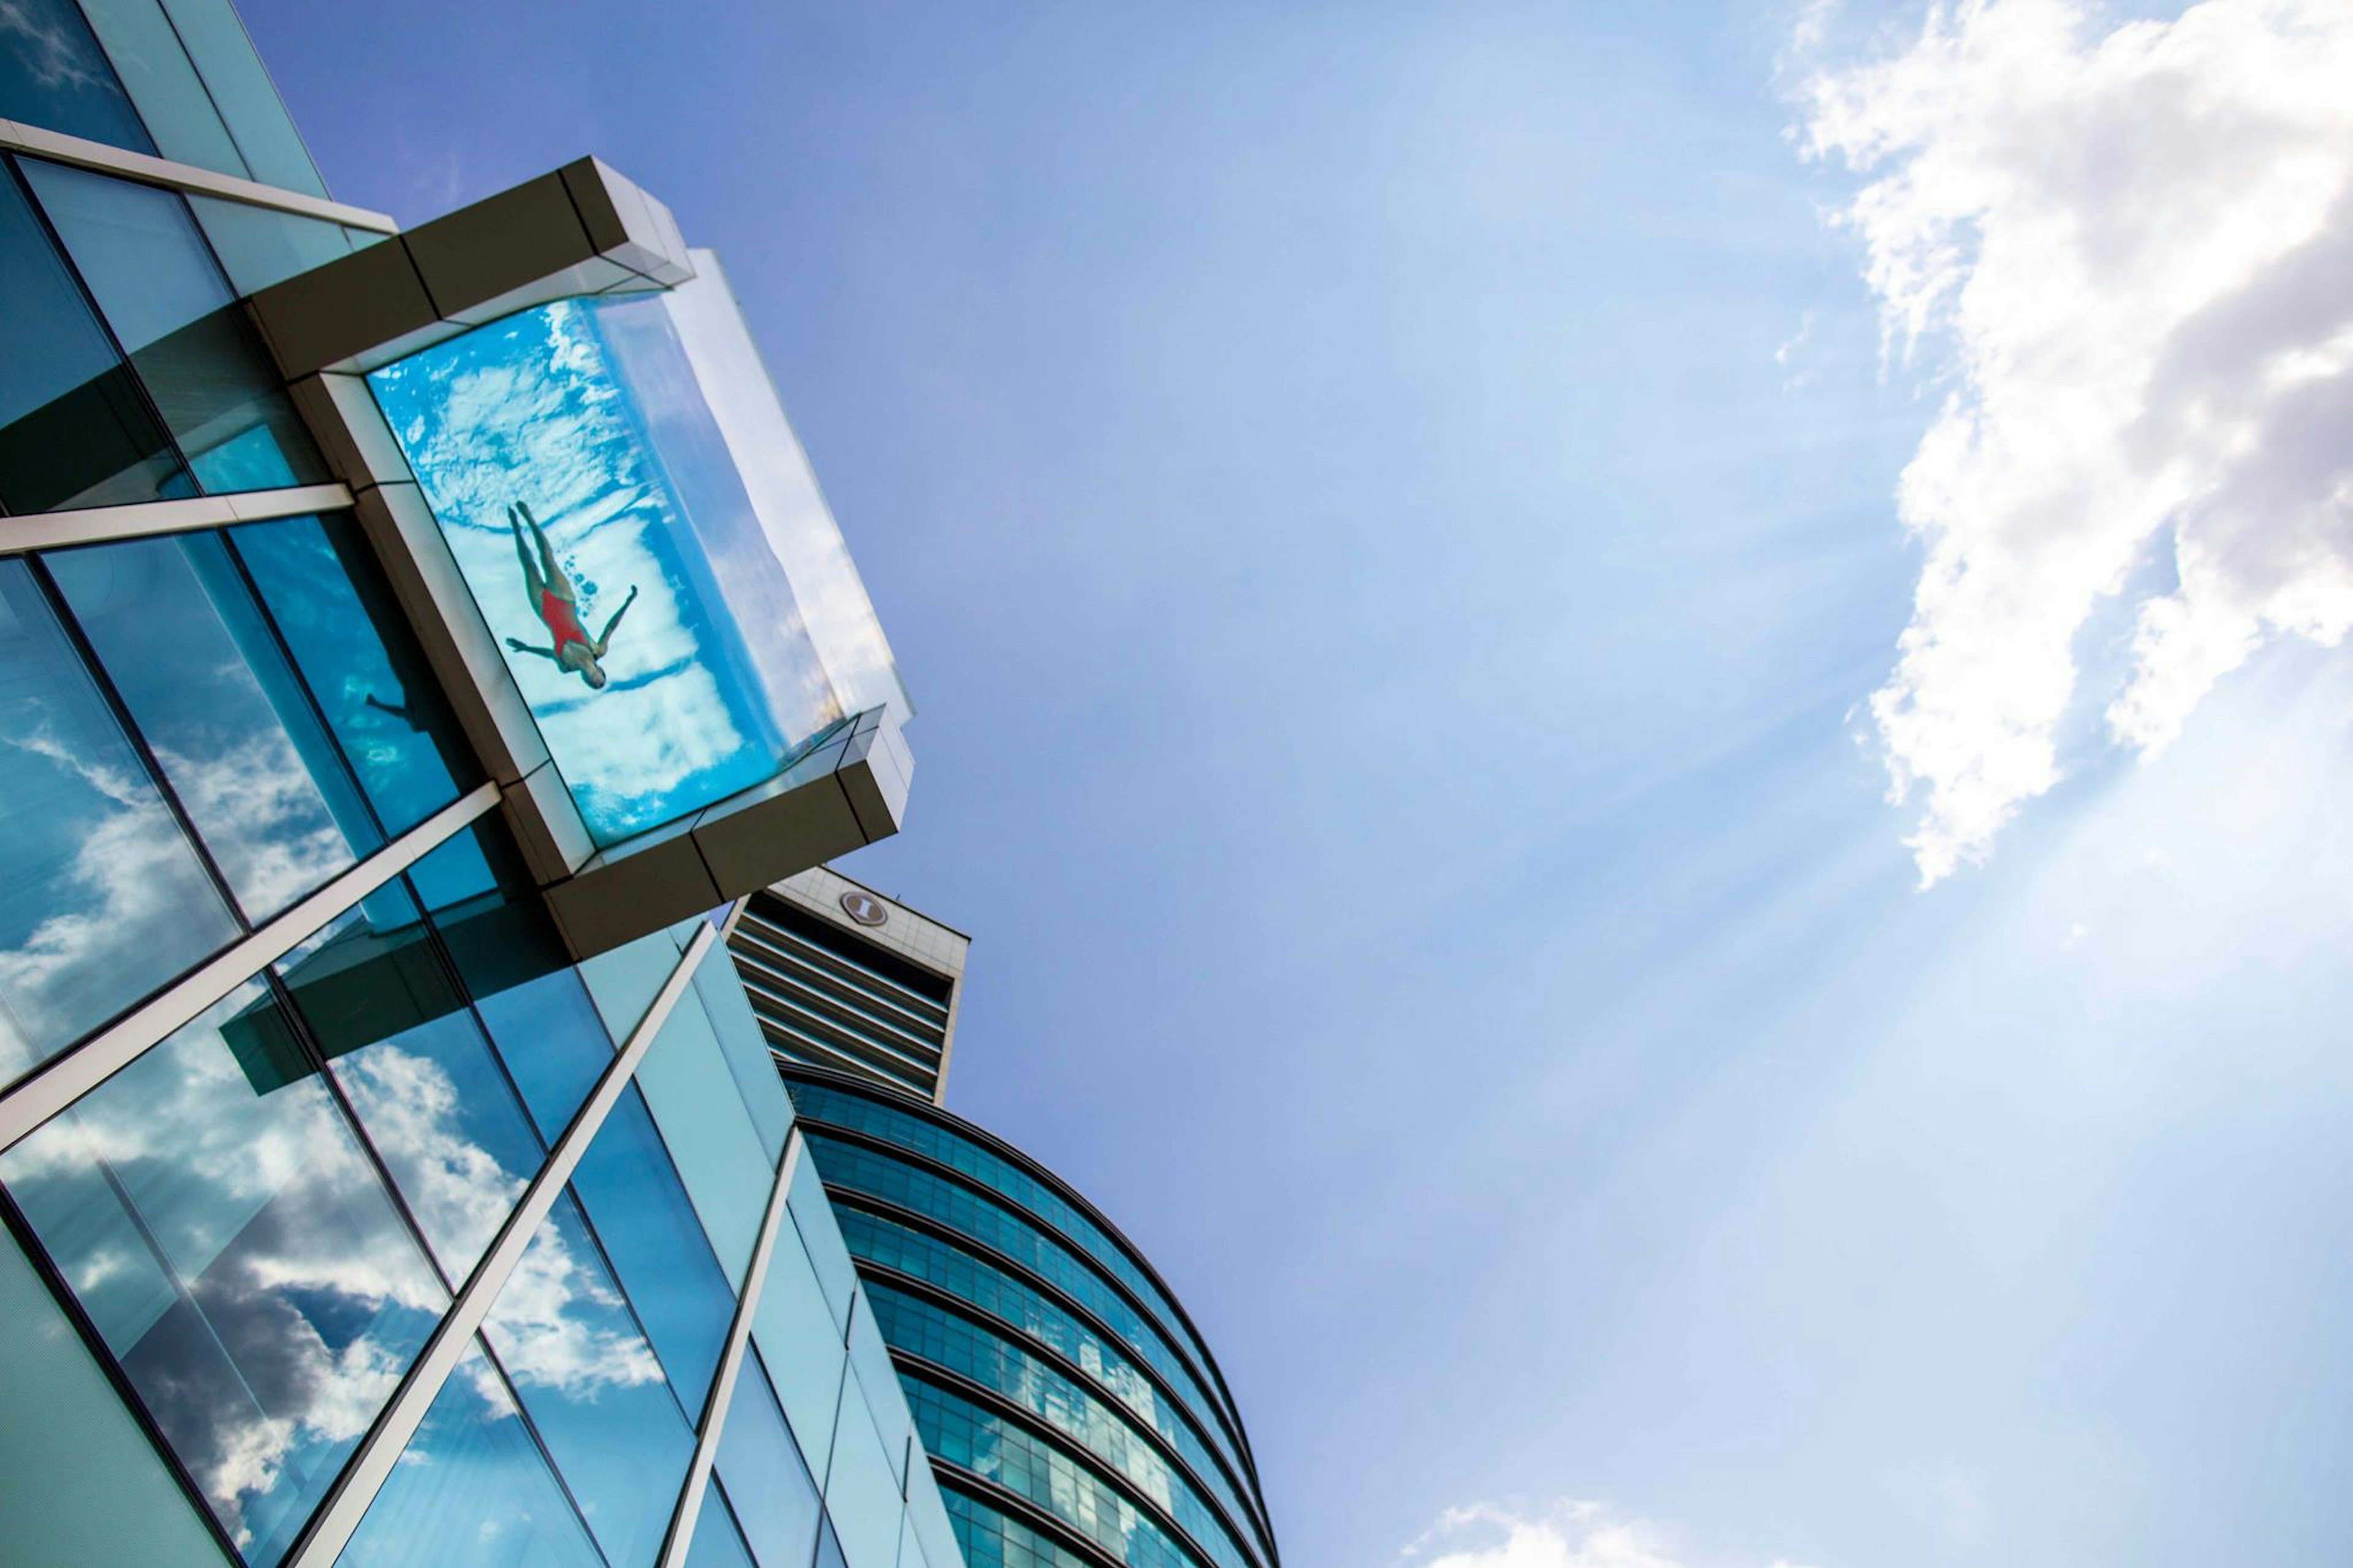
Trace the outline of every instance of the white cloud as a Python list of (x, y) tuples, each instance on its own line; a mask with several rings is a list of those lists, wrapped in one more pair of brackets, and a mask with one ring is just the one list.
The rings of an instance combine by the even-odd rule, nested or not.
[[(1535, 1510), (1506, 1505), (1476, 1503), (1446, 1510), (1432, 1528), (1406, 1549), (1400, 1559), (1409, 1568), (1690, 1568), (1693, 1562), (1672, 1544), (1668, 1531), (1652, 1521), (1622, 1516), (1606, 1504), (1589, 1500), (1566, 1500)], [(1784, 1559), (1773, 1559), (1767, 1568), (1800, 1568)]]
[(1910, 842), (1926, 883), (1984, 855), (2003, 823), (2063, 777), (2062, 727), (2080, 697), (2075, 647), (2094, 616), (2152, 566), (2171, 578), (2133, 604), (2129, 668), (2116, 689), (2093, 692), (2114, 742), (2152, 755), (2168, 743), (2214, 682), (2280, 636), (2336, 645), (2353, 626), (2353, 8), (2340, 0), (2206, 0), (2171, 19), (2105, 26), (2072, 0), (1975, 0), (1933, 9), (1918, 35), (1888, 58), (1819, 69), (1801, 87), (1805, 148), (1865, 177), (1838, 218), (1862, 239), (1891, 352), (1914, 363), (1926, 348), (1945, 401), (1899, 484), (1898, 509), (1926, 555), (1895, 670), (1871, 702), (1898, 801), (1919, 795), (1925, 810)]

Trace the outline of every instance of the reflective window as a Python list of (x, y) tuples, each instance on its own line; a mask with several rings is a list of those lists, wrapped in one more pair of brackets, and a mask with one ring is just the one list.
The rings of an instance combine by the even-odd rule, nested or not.
[(237, 526), (227, 533), (343, 754), (387, 833), (398, 836), (448, 805), (480, 778), (479, 768), (356, 523), (347, 513), (322, 517), (295, 517)]
[(277, 282), (352, 253), (362, 245), (386, 237), (313, 217), (190, 194), (188, 203), (237, 293), (252, 294)]
[(238, 176), (250, 174), (201, 79), (181, 46), (176, 31), (157, 0), (80, 0), (81, 6), (163, 157)]
[(253, 178), (262, 183), (323, 198), (326, 190), (244, 26), (228, 0), (163, 0), (174, 30), (223, 117)]
[(775, 1173), (696, 994), (690, 987), (681, 994), (639, 1065), (636, 1079), (657, 1121), (688, 1193), (731, 1281), (742, 1279), (755, 1247)]
[(1164, 1289), (1117, 1239), (1060, 1193), (1023, 1168), (947, 1127), (862, 1096), (816, 1084), (798, 1084), (794, 1091), (811, 1118), (882, 1139), (941, 1163), (1011, 1200), (1029, 1215), (1056, 1230), (1113, 1274), (1149, 1308), (1168, 1335), (1208, 1365), (1208, 1354)]
[(689, 1546), (685, 1568), (755, 1568), (752, 1559), (730, 1510), (729, 1501), (715, 1474), (709, 1481), (706, 1495), (697, 1515), (696, 1530)]
[[(1182, 1475), (1112, 1409), (1041, 1360), (976, 1324), (875, 1281), (868, 1281), (866, 1296), (889, 1343), (953, 1371), (1031, 1411), (1134, 1484), (1162, 1508), (1224, 1568), (1245, 1568), (1250, 1560), (1231, 1528)], [(1238, 1500), (1223, 1499), (1236, 1520), (1242, 1517)]]
[(0, 1563), (53, 1568), (224, 1568), (219, 1547), (31, 1264), (7, 1232), (0, 1229)]
[(455, 1367), (336, 1563), (343, 1568), (448, 1568), (454, 1564), (499, 1564), (508, 1568), (603, 1568), (603, 1560), (528, 1431), (503, 1379), (478, 1345)]
[(828, 1517), (821, 1522), (816, 1559), (816, 1568), (847, 1568), (838, 1535)]
[(258, 924), (347, 868), (379, 843), (374, 826), (310, 702), (217, 534), (202, 533), (146, 539), (50, 553), (43, 559), (177, 797), (249, 919)]
[(1068, 1363), (1083, 1369), (1093, 1384), (1149, 1424), (1196, 1474), (1210, 1480), (1245, 1518), (1228, 1479), (1240, 1468), (1229, 1453), (1229, 1468), (1221, 1468), (1206, 1446), (1194, 1416), (1163, 1393), (1125, 1352), (1043, 1294), (972, 1255), (883, 1217), (845, 1205), (837, 1211), (842, 1232), (853, 1256), (924, 1279), (1059, 1353)]
[(653, 1001), (680, 962), (680, 946), (667, 931), (657, 931), (584, 961), (577, 966), (612, 1038), (617, 1043), (627, 1043), (642, 1023)]
[(852, 1373), (861, 1390), (896, 1479), (903, 1488), (910, 1427), (902, 1402), (896, 1396), (897, 1380), (887, 1341), (869, 1300), (856, 1310), (847, 1346)]
[(828, 1514), (849, 1568), (894, 1568), (904, 1509), (896, 1477), (863, 1400), (846, 1397), (842, 1404), (826, 1488)]
[(772, 1251), (770, 1268), (755, 1307), (752, 1336), (797, 1442), (815, 1475), (827, 1475), (846, 1368), (846, 1350), (797, 1233), (780, 1229)]
[(923, 1560), (935, 1568), (959, 1568), (960, 1562), (954, 1530), (942, 1501), (942, 1495), (934, 1467), (928, 1461), (911, 1465), (906, 1497), (908, 1524), (920, 1544)]
[(543, 1140), (553, 1147), (613, 1058), (612, 1045), (503, 825), (495, 816), (479, 821), (420, 859), (409, 871), (409, 882), (421, 899)]
[(236, 921), (109, 709), (25, 563), (0, 559), (0, 799), (6, 800), (9, 831), (0, 834), (0, 1081), (11, 1080), (237, 937)]
[(659, 1551), (693, 1446), (689, 1424), (572, 1198), (559, 1198), (491, 1308), (483, 1334), (573, 1495), (596, 1500), (589, 1525), (613, 1568), (650, 1568)]
[(736, 1090), (749, 1110), (772, 1169), (781, 1159), (793, 1117), (789, 1100), (736, 967), (724, 943), (715, 943), (694, 973), (693, 983), (734, 1080)]
[(931, 1218), (1039, 1276), (1104, 1323), (1167, 1381), (1206, 1427), (1214, 1424), (1217, 1410), (1166, 1335), (1073, 1251), (1011, 1211), (954, 1183), (870, 1150), (811, 1132), (806, 1139), (827, 1182), (892, 1203)]
[(760, 1568), (805, 1568), (809, 1562), (820, 1513), (818, 1488), (790, 1435), (756, 1351), (750, 1352), (742, 1363), (714, 1463), (721, 1477), (733, 1479), (730, 1495), (737, 1503), (738, 1524)]
[(470, 1274), (543, 1162), (544, 1151), (413, 903), (396, 881), (293, 951), (276, 967), (311, 1035), (449, 1280), (461, 1281)]
[(908, 1400), (927, 1452), (945, 1463), (962, 1467), (996, 1482), (1054, 1515), (1133, 1568), (1199, 1568), (1202, 1562), (1141, 1510), (1054, 1444), (956, 1395), (911, 1378), (905, 1383)]
[(857, 1286), (856, 1269), (841, 1239), (832, 1205), (824, 1191), (821, 1174), (813, 1156), (805, 1154), (793, 1173), (788, 1198), (788, 1212), (801, 1237), (838, 1324), (847, 1332)]
[(543, 1139), (553, 1144), (562, 1134), (612, 1058), (613, 1048), (586, 991), (575, 972), (568, 968), (523, 975), (503, 988), (485, 994), (477, 989), (476, 1006), (507, 1063)]
[(736, 1301), (639, 1094), (633, 1086), (623, 1092), (578, 1164), (573, 1184), (607, 1255), (684, 1405), (699, 1413), (718, 1364)]
[(0, 9), (0, 117), (143, 153), (155, 151), (128, 98), (74, 0), (12, 0)]
[(26, 175), (147, 392), (206, 490), (216, 493), (314, 483), (330, 477), (181, 197), (171, 192), (35, 160), (24, 161)]
[(271, 996), (257, 981), (142, 1055), (0, 1158), (0, 1177), (167, 1440), (251, 1565), (268, 1568), (282, 1556), (448, 1306), (447, 1296), (325, 1089), (315, 1077), (280, 1081), (252, 1057), (253, 1032)]
[(8, 304), (0, 313), (0, 505), (18, 513), (135, 502), (194, 493), (194, 486), (149, 405), (12, 178), (0, 176), (0, 295)]
[(1091, 1560), (1083, 1558), (1055, 1541), (987, 1506), (953, 1490), (944, 1490), (942, 1496), (967, 1568), (1092, 1568)]

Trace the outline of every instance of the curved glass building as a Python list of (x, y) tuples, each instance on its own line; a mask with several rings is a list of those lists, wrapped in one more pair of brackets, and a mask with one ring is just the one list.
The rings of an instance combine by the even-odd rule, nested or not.
[(1151, 1265), (1091, 1204), (1049, 1171), (991, 1134), (928, 1103), (842, 1075), (789, 1063), (781, 1065), (809, 1149), (857, 1267), (970, 1568), (1278, 1568), (1279, 1560), (1244, 1427), (1207, 1345)]

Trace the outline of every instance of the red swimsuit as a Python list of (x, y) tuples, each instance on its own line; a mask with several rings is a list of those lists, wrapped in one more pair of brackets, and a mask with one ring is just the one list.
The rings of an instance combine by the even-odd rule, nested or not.
[(539, 615), (554, 639), (554, 653), (560, 658), (567, 643), (576, 642), (587, 647), (592, 643), (579, 620), (573, 604), (551, 591), (543, 590), (540, 597)]

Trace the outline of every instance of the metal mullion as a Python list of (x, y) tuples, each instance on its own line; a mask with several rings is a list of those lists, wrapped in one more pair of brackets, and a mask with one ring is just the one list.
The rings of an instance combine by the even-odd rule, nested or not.
[[(286, 985), (272, 972), (269, 976), (273, 994), (286, 1012), (300, 1040), (375, 1169), (391, 1201), (449, 1295), (452, 1308), (465, 1281), (452, 1279), (406, 1200), (339, 1079), (334, 1075)], [(520, 1090), (473, 1005), (470, 990), (466, 987), (412, 881), (405, 874), (397, 879), (420, 916), (419, 930), (448, 980), (465, 1001), (460, 1009), (476, 1026), (539, 1149), (543, 1167), (550, 1152), (522, 1100)], [(527, 1433), (600, 1558), (605, 1555), (578, 1500), (529, 1416), (510, 1373), (478, 1328), (472, 1338), (496, 1371)]]
[[(913, 1098), (922, 1098), (925, 1091), (919, 1083), (901, 1077), (892, 1065), (873, 1062), (840, 1047), (803, 1034), (776, 1020), (760, 1019), (771, 1056), (795, 1068), (807, 1066), (843, 1073), (857, 1072), (876, 1075), (888, 1079), (888, 1087)], [(823, 1060), (808, 1060), (810, 1052), (822, 1054)]]
[(727, 1337), (697, 1428), (696, 1443), (658, 1563), (658, 1568), (682, 1568), (711, 1481), (718, 1447), (746, 1356), (751, 1352), (750, 1333), (788, 1201), (790, 1185), (806, 1145), (797, 1128), (790, 1130)]
[[(1024, 1173), (1094, 1226), (1149, 1285), (1174, 1316), (1161, 1326), (1178, 1330), (1172, 1342), (1181, 1344), (1187, 1363), (1198, 1359), (1198, 1373), (1206, 1373), (1205, 1389), (1214, 1390), (1221, 1416), (1230, 1426), (1254, 1483), (1257, 1474), (1238, 1406), (1205, 1340), (1172, 1289), (1145, 1253), (1085, 1194), (1018, 1147), (934, 1104), (893, 1108), (950, 1131)], [(850, 1078), (831, 1086), (824, 1084), (824, 1068), (810, 1073), (810, 1081), (871, 1099), (871, 1088)]]
[[(937, 1052), (937, 1043), (922, 1038), (910, 1025), (923, 1028), (920, 1021), (911, 1018), (903, 1025), (842, 998), (838, 994), (786, 969), (763, 962), (758, 965), (776, 999), (814, 1013), (833, 1027), (871, 1032), (874, 1038), (885, 1040), (895, 1036), (918, 1047)], [(807, 973), (828, 979), (823, 973), (805, 964), (800, 967)], [(815, 1007), (789, 993), (798, 992), (814, 1000)], [(834, 1012), (848, 1016), (855, 1024), (833, 1016)]]
[(0, 121), (0, 148), (137, 184), (289, 215), (383, 237), (396, 235), (398, 226), (389, 216), (312, 195), (87, 138), (19, 122)]
[[(839, 1051), (846, 1045), (862, 1048), (917, 1070), (927, 1078), (936, 1076), (936, 1059), (928, 1061), (882, 1037), (868, 1035), (800, 1005), (796, 1001), (771, 989), (760, 975), (743, 976), (747, 992), (755, 994), (754, 1012), (764, 1004), (771, 1009), (771, 1021), (813, 1037)], [(848, 1054), (860, 1054), (854, 1047)]]
[[(571, 1184), (567, 1184), (584, 1227), (587, 1233), (590, 1244), (596, 1250), (607, 1271), (620, 1289), (624, 1308), (654, 1356), (658, 1364), (662, 1364), (660, 1352), (653, 1346), (653, 1338), (648, 1326), (638, 1310), (634, 1299), (622, 1283), (620, 1272), (603, 1241), (595, 1217), (590, 1214), (588, 1206)], [(700, 1210), (694, 1205), (691, 1194), (669, 1147), (668, 1140), (662, 1135), (659, 1121), (653, 1120), (650, 1105), (646, 1107), (649, 1122), (653, 1121), (655, 1135), (666, 1164), (697, 1221), (697, 1232), (704, 1240), (707, 1253), (718, 1267), (723, 1279), (726, 1275), (724, 1259), (720, 1258), (711, 1241), (707, 1229), (703, 1229)], [(664, 1380), (680, 1409), (681, 1415), (691, 1426), (694, 1417), (678, 1397), (678, 1386), (664, 1364)], [(637, 1089), (633, 1079), (615, 1099), (615, 1108), (633, 1091), (638, 1092), (642, 1103), (642, 1093)], [(788, 1129), (788, 1153), (797, 1146), (797, 1131)], [(733, 1288), (739, 1292), (745, 1287), (739, 1285)], [(690, 986), (691, 983), (691, 973), (690, 970)], [(715, 941), (711, 945), (719, 945)]]
[(651, 1042), (691, 983), (694, 968), (715, 942), (716, 931), (704, 921), (514, 1207), (386, 1405), (381, 1410), (280, 1568), (326, 1568), (343, 1551), (451, 1372), (473, 1343), (503, 1287), (565, 1190), (585, 1151), (635, 1073)]

